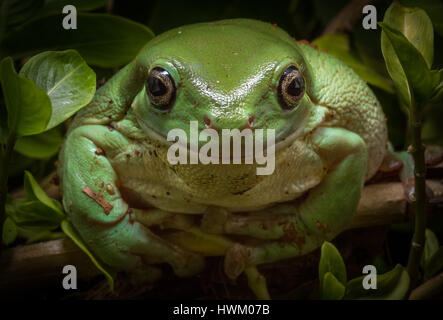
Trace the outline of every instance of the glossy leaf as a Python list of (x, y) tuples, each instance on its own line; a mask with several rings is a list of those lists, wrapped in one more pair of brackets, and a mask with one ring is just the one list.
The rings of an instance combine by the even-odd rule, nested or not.
[(8, 57), (4, 59), (0, 62), (0, 78), (7, 111), (8, 111), (8, 128), (18, 136), (24, 136), (37, 134), (45, 130), (51, 115), (51, 102), (46, 92), (41, 89), (31, 80), (17, 74), (14, 69), (12, 59)]
[(365, 289), (363, 286), (363, 280), (368, 274), (351, 280), (347, 283), (346, 288), (345, 299), (383, 300), (396, 300), (405, 299), (409, 289), (410, 282), (408, 272), (400, 265), (396, 265), (396, 267), (387, 273), (381, 275), (377, 275), (377, 289)]
[(30, 200), (23, 198), (19, 199), (14, 199), (14, 201), (9, 201), (6, 211), (8, 216), (10, 216), (20, 227), (24, 227), (31, 229), (35, 231), (39, 231), (52, 230), (58, 227), (60, 223), (60, 218), (51, 210), (46, 206), (37, 200)]
[(19, 73), (25, 77), (31, 79), (43, 90), (48, 94), (52, 104), (52, 112), (50, 121), (47, 125), (46, 130), (50, 129), (64, 121), (90, 102), (94, 95), (96, 86), (95, 73), (75, 50), (67, 50), (60, 52), (44, 52), (33, 57), (24, 65)]
[(376, 72), (369, 68), (355, 56), (351, 50), (348, 36), (343, 34), (333, 34), (318, 38), (312, 43), (317, 45), (320, 50), (326, 50), (330, 54), (349, 65), (361, 78), (370, 84), (391, 93), (395, 93), (391, 81), (380, 75)]
[(121, 17), (104, 14), (78, 13), (77, 20), (78, 30), (64, 30), (61, 25), (64, 16), (60, 14), (53, 14), (32, 21), (9, 33), (0, 47), (2, 55), (10, 55), (16, 58), (23, 58), (47, 50), (76, 49), (89, 64), (104, 67), (116, 67), (126, 64), (131, 61), (145, 44), (154, 36), (151, 30), (143, 25)]
[(19, 138), (16, 142), (14, 149), (18, 152), (28, 157), (38, 159), (46, 159), (56, 155), (60, 148), (63, 141), (63, 136), (58, 128), (54, 128), (50, 130), (37, 135), (28, 136)]
[(405, 6), (412, 7), (418, 7), (424, 9), (432, 21), (434, 28), (436, 32), (443, 36), (443, 2), (440, 0), (400, 0), (400, 3)]
[(26, 194), (26, 198), (30, 200), (37, 200), (46, 206), (47, 208), (52, 210), (60, 219), (64, 219), (64, 213), (63, 209), (61, 205), (58, 201), (47, 196), (47, 194), (41, 188), (30, 172), (26, 171), (25, 172), (24, 186)]
[(399, 3), (394, 1), (385, 13), (383, 22), (402, 33), (411, 44), (421, 53), (427, 64), (428, 68), (431, 68), (433, 60), (434, 48), (434, 34), (432, 22), (431, 20), (424, 10), (416, 7), (407, 7), (403, 6)]
[(434, 254), (438, 251), (439, 245), (439, 244), (438, 240), (436, 236), (430, 229), (426, 229), (425, 234), (425, 244), (423, 253), (421, 261), (422, 268), (426, 270), (427, 269), (427, 265)]
[(322, 288), (323, 284), (322, 282), (327, 272), (331, 272), (338, 281), (345, 285), (347, 281), (346, 268), (343, 260), (339, 252), (333, 244), (329, 242), (325, 241), (321, 248), (321, 255), (319, 265), (319, 270), (320, 288)]
[(13, 243), (17, 237), (17, 227), (15, 223), (12, 219), (8, 217), (5, 220), (2, 227), (2, 240), (3, 244), (7, 246)]
[(443, 269), (443, 246), (441, 246), (434, 254), (430, 259), (426, 266), (425, 275), (426, 278), (430, 278), (438, 272)]
[(345, 286), (330, 272), (325, 273), (325, 274), (323, 278), (321, 290), (321, 298), (324, 300), (341, 300), (343, 297), (345, 293)]
[(86, 245), (78, 234), (73, 227), (69, 221), (63, 220), (61, 224), (61, 227), (63, 231), (68, 237), (72, 239), (75, 244), (84, 252), (85, 252), (94, 264), (105, 276), (107, 280), (111, 290), (112, 292), (114, 288), (114, 278), (115, 272), (110, 270), (106, 267), (101, 264), (93, 255), (89, 250)]
[(18, 230), (18, 237), (21, 238), (26, 239), (26, 244), (29, 244), (37, 242), (53, 240), (63, 238), (67, 236), (62, 232), (53, 231), (49, 230), (39, 230), (35, 228), (25, 227), (20, 227), (19, 225)]
[[(430, 98), (434, 87), (436, 83), (421, 53), (398, 31), (386, 24), (380, 23), (383, 29), (383, 33), (392, 46), (392, 50), (388, 49), (387, 46), (382, 44), (383, 52), (389, 73), (395, 82), (404, 74), (392, 74), (392, 63), (395, 63), (388, 56), (392, 54), (397, 57), (403, 70), (410, 88), (412, 88), (413, 96), (403, 97), (411, 105), (413, 97), (420, 101)], [(396, 83), (398, 89), (400, 85), (404, 85), (404, 78), (400, 83)], [(400, 94), (405, 94), (403, 90)]]
[(433, 78), (433, 80), (436, 84), (433, 89), (432, 97), (431, 97), (430, 101), (434, 103), (435, 103), (439, 102), (443, 100), (443, 69), (439, 69), (441, 70), (431, 70), (431, 74)]
[(28, 20), (33, 17), (38, 10), (43, 7), (44, 0), (2, 0), (5, 2), (6, 18), (6, 23), (7, 27), (12, 27), (24, 22)]

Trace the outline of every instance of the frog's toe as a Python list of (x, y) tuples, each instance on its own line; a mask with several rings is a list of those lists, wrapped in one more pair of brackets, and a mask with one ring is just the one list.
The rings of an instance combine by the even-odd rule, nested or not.
[(150, 284), (155, 282), (161, 278), (162, 274), (162, 270), (159, 268), (153, 266), (147, 265), (143, 265), (143, 267), (137, 269), (132, 272), (130, 276), (131, 276), (131, 281), (132, 285), (136, 286), (140, 286)]
[(236, 279), (245, 269), (250, 263), (249, 258), (251, 254), (249, 248), (240, 244), (236, 243), (227, 251), (225, 256), (224, 263), (224, 270), (226, 275), (231, 279)]
[(182, 261), (180, 263), (176, 263), (173, 267), (175, 274), (180, 277), (187, 277), (195, 275), (199, 273), (204, 269), (205, 263), (204, 257), (200, 255), (188, 252), (184, 252), (182, 257)]
[(209, 208), (207, 212), (203, 216), (201, 223), (201, 229), (208, 233), (217, 234), (221, 234), (225, 232), (225, 225), (228, 219), (229, 214), (226, 210), (219, 208)]
[(137, 222), (133, 222), (137, 227), (137, 233), (133, 235), (139, 240), (132, 246), (130, 250), (133, 254), (140, 255), (144, 263), (148, 264), (168, 263), (173, 269), (176, 275), (183, 277), (191, 276), (196, 274), (204, 268), (204, 257), (200, 255), (184, 250), (178, 246), (165, 240)]

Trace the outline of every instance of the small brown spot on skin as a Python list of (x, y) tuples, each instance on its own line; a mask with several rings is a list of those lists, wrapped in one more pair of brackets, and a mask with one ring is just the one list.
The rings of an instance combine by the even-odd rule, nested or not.
[(284, 234), (282, 238), (283, 241), (292, 242), (296, 240), (298, 236), (298, 235), (295, 224), (291, 222), (288, 222), (283, 225), (283, 230)]
[(132, 156), (128, 153), (125, 155), (127, 159), (130, 159), (131, 157)]
[(102, 195), (98, 194), (92, 190), (89, 186), (87, 186), (82, 189), (82, 192), (97, 202), (103, 209), (105, 214), (108, 215), (113, 208), (113, 206), (108, 202), (104, 199)]
[(95, 152), (96, 155), (104, 155), (104, 152), (102, 148), (98, 147)]
[(108, 194), (113, 195), (115, 194), (115, 191), (112, 185), (110, 184), (106, 184), (106, 192), (107, 190)]

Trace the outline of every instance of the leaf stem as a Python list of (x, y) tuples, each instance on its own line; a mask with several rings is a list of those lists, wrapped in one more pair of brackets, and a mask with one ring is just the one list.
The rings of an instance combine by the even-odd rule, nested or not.
[(5, 209), (7, 196), (8, 186), (8, 165), (11, 158), (16, 139), (15, 134), (9, 133), (7, 138), (6, 143), (2, 148), (0, 156), (0, 254), (3, 246), (2, 244), (3, 234), (2, 235), (3, 229), (3, 224), (6, 218), (6, 214)]
[(426, 187), (425, 183), (426, 175), (425, 157), (424, 154), (425, 148), (421, 141), (422, 119), (421, 111), (423, 106), (418, 106), (414, 103), (411, 108), (410, 111), (409, 121), (411, 132), (412, 143), (409, 149), (414, 161), (415, 166), (414, 170), (415, 186), (414, 192), (413, 205), (415, 216), (415, 227), (408, 260), (407, 270), (411, 280), (411, 289), (414, 287), (418, 279), (420, 261), (423, 251), (425, 240), (425, 235), (426, 221), (425, 217), (426, 195)]

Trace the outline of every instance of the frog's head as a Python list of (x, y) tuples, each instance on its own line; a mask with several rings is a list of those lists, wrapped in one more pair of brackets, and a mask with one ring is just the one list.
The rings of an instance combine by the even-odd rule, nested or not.
[(239, 19), (192, 25), (172, 30), (151, 40), (136, 59), (136, 68), (146, 73), (145, 84), (134, 100), (133, 108), (141, 126), (149, 133), (166, 140), (169, 131), (178, 128), (189, 134), (190, 121), (198, 121), (199, 131), (209, 127), (219, 131), (223, 129), (275, 129), (275, 144), (290, 140), (300, 132), (309, 116), (311, 103), (308, 92), (311, 79), (308, 65), (293, 39), (282, 30), (270, 24), (252, 20)]

